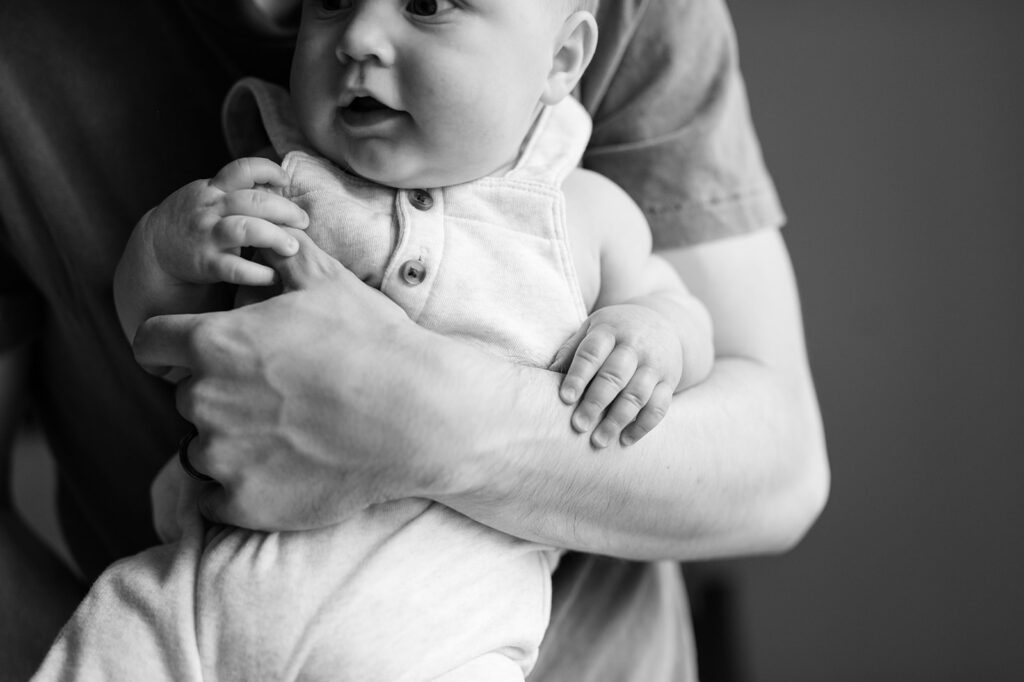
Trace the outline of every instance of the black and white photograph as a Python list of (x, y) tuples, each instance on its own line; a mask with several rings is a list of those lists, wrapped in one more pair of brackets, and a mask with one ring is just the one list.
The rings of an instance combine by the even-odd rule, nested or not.
[(1003, 0), (140, 0), (132, 3), (0, 0), (0, 682), (1018, 682), (1024, 678), (1024, 309), (1024, 5)]

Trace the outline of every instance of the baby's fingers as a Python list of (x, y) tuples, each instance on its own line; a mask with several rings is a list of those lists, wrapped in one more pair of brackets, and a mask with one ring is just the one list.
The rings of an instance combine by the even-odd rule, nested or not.
[(268, 191), (252, 189), (244, 189), (225, 194), (222, 200), (222, 214), (248, 216), (259, 218), (279, 225), (303, 229), (308, 226), (308, 216), (298, 205), (286, 198)]
[(251, 261), (236, 255), (223, 253), (215, 256), (211, 259), (209, 267), (211, 276), (214, 280), (227, 283), (248, 286), (270, 286), (276, 282), (276, 272), (268, 266)]
[(626, 427), (622, 434), (620, 441), (623, 446), (628, 446), (638, 441), (659, 424), (669, 409), (673, 395), (673, 387), (665, 382), (660, 382), (654, 389), (648, 402), (640, 411), (635, 421)]
[(562, 400), (568, 404), (574, 403), (582, 393), (584, 389), (591, 381), (597, 372), (598, 368), (602, 366), (615, 346), (615, 339), (610, 331), (602, 327), (597, 327), (588, 331), (578, 346), (561, 385), (559, 393)]
[(623, 390), (616, 398), (600, 423), (591, 436), (591, 444), (597, 448), (602, 448), (618, 438), (626, 426), (634, 422), (642, 408), (648, 404), (658, 382), (658, 377), (655, 372), (648, 367), (640, 367)]
[(615, 347), (590, 383), (571, 420), (572, 426), (579, 432), (588, 431), (596, 424), (602, 412), (619, 394), (636, 372), (638, 361), (636, 353), (631, 347), (619, 345)]
[(276, 225), (261, 218), (241, 215), (229, 215), (220, 219), (213, 228), (213, 241), (219, 249), (232, 249), (247, 247), (267, 248), (282, 256), (293, 256), (298, 250), (298, 242), (284, 230)]
[(211, 185), (226, 193), (244, 189), (253, 188), (259, 185), (268, 185), (276, 187), (284, 187), (288, 185), (289, 179), (287, 174), (280, 165), (268, 159), (256, 157), (236, 159), (224, 166), (210, 182)]

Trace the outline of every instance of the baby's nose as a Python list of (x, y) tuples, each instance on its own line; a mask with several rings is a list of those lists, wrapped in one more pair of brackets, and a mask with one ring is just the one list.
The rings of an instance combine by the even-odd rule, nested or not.
[(396, 49), (388, 27), (395, 26), (400, 17), (390, 17), (385, 15), (390, 3), (361, 3), (341, 31), (335, 50), (336, 57), (342, 62), (375, 62), (383, 66), (393, 65)]

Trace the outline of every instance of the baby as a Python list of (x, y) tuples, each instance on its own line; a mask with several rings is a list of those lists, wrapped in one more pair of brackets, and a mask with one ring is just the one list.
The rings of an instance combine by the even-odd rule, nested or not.
[[(352, 0), (304, 2), (290, 93), (251, 79), (236, 85), (225, 104), (225, 126), (232, 151), (242, 156), (266, 151), (273, 159), (247, 156), (173, 194), (141, 220), (128, 243), (115, 283), (118, 311), (129, 338), (148, 316), (230, 305), (232, 284), (243, 301), (275, 282), (273, 269), (241, 255), (245, 246), (292, 257), (306, 237), (401, 306), (415, 322), (519, 362), (568, 371), (560, 389), (563, 400), (577, 404), (571, 423), (600, 448), (617, 439), (627, 445), (654, 428), (675, 392), (700, 381), (709, 373), (713, 354), (707, 314), (664, 262), (652, 254), (650, 233), (638, 208), (611, 181), (577, 168), (589, 135), (589, 117), (570, 95), (594, 52), (598, 28), (585, 2), (566, 0)], [(176, 509), (156, 508), (157, 525), (171, 542), (118, 563), (101, 576), (48, 655), (36, 679), (162, 679), (523, 680), (534, 664), (550, 611), (550, 578), (560, 552), (489, 529), (429, 499), (408, 499), (379, 504), (333, 527), (296, 533), (262, 533), (204, 523), (179, 469), (168, 466), (157, 488), (177, 491)]]

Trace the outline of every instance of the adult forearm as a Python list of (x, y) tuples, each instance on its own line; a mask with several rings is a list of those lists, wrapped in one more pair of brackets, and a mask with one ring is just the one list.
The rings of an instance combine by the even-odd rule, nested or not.
[[(489, 417), (482, 396), (468, 396), (462, 408), (480, 425), (472, 443), (466, 482), (444, 500), (472, 517), (513, 534), (566, 547), (625, 557), (697, 559), (786, 549), (799, 539), (818, 515), (828, 494), (829, 472), (819, 412), (805, 352), (796, 283), (782, 237), (776, 230), (765, 230), (745, 236), (663, 253), (712, 316), (718, 359), (708, 380), (677, 395), (664, 421), (637, 444), (625, 449), (614, 446), (598, 453), (569, 431), (567, 410), (553, 398), (557, 378), (540, 371), (521, 370), (497, 395), (499, 420)], [(475, 386), (484, 385), (486, 366), (478, 371)]]
[[(714, 318), (719, 359), (709, 380), (676, 396), (665, 421), (635, 446), (596, 451), (570, 428), (570, 408), (558, 398), (559, 374), (516, 365), (455, 339), (419, 327), (379, 292), (368, 287), (300, 234), (303, 246), (297, 256), (276, 263), (286, 287), (282, 295), (228, 312), (151, 319), (135, 339), (136, 357), (144, 364), (187, 368), (191, 379), (179, 386), (178, 408), (200, 431), (189, 452), (194, 466), (218, 480), (200, 496), (204, 513), (213, 520), (261, 530), (295, 530), (333, 524), (376, 502), (413, 497), (434, 498), (488, 525), (525, 538), (564, 547), (633, 558), (697, 558), (783, 549), (800, 537), (820, 510), (829, 483), (817, 407), (804, 355), (798, 308), (787, 260), (776, 235), (678, 253), (677, 263)], [(706, 287), (701, 271), (729, 274), (725, 281)]]
[(676, 396), (672, 409), (662, 424), (635, 446), (597, 451), (568, 427), (568, 410), (553, 397), (557, 377), (521, 369), (522, 390), (504, 392), (500, 409), (506, 418), (497, 423), (484, 415), (486, 401), (468, 396), (463, 408), (482, 407), (478, 423), (489, 425), (486, 433), (476, 434), (476, 448), (451, 494), (441, 496), (443, 502), (481, 522), (520, 537), (572, 549), (636, 559), (699, 559), (786, 549), (799, 539), (817, 516), (827, 495), (828, 473), (816, 404), (809, 380), (785, 375), (746, 359), (720, 359), (711, 377), (699, 386)]

